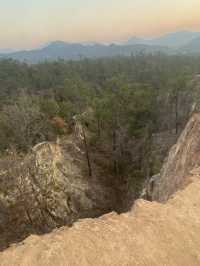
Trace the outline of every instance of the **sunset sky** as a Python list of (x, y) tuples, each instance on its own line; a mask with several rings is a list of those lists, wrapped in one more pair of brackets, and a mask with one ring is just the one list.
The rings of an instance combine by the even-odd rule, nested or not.
[(32, 48), (44, 43), (55, 40), (61, 40), (70, 42), (89, 41), (108, 42), (125, 39), (131, 36), (153, 36), (162, 34), (169, 32), (183, 30), (189, 30), (200, 31), (200, 0), (5, 0), (0, 0), (0, 48)]

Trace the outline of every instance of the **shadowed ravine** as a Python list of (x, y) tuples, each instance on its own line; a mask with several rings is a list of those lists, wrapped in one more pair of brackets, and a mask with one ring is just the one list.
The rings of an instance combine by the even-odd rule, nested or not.
[[(51, 265), (65, 266), (86, 265), (166, 265), (178, 266), (200, 265), (200, 207), (200, 179), (199, 156), (199, 140), (198, 133), (200, 129), (199, 118), (199, 114), (195, 114), (190, 120), (175, 146), (171, 150), (161, 172), (160, 179), (156, 179), (152, 193), (152, 198), (156, 195), (158, 201), (165, 201), (165, 203), (151, 202), (145, 201), (141, 199), (136, 201), (133, 207), (129, 212), (119, 215), (114, 212), (104, 215), (99, 218), (78, 220), (71, 228), (65, 227), (55, 230), (52, 233), (41, 236), (32, 235), (22, 242), (11, 247), (0, 254), (0, 265), (5, 266), (19, 266), (36, 265), (40, 266)], [(175, 186), (170, 184), (174, 182)], [(195, 157), (196, 161), (192, 161)], [(147, 187), (147, 192), (150, 192)], [(167, 176), (165, 180), (162, 179)]]

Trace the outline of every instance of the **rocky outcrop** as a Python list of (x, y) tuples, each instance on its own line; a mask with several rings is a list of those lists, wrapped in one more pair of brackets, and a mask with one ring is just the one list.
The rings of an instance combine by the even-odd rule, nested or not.
[(127, 265), (150, 265), (159, 266), (164, 265), (177, 266), (200, 265), (200, 205), (200, 181), (196, 180), (185, 189), (179, 192), (165, 204), (138, 200), (131, 212), (119, 215), (115, 213), (111, 213), (96, 219), (85, 219), (75, 223), (73, 227), (69, 228), (64, 227), (44, 236), (31, 236), (21, 243), (13, 246), (7, 250), (0, 254), (0, 266), (53, 266), (57, 265), (68, 266), (80, 266), (94, 265), (99, 266), (114, 265), (118, 266)]
[[(63, 227), (43, 236), (32, 235), (19, 244), (14, 245), (0, 254), (0, 266), (33, 266), (60, 265), (64, 266), (111, 265), (164, 265), (177, 266), (200, 265), (200, 192), (200, 114), (194, 114), (190, 120), (175, 146), (171, 149), (160, 174), (152, 178), (148, 185), (147, 194), (151, 200), (158, 200), (152, 202), (138, 200), (130, 212), (119, 215), (114, 212), (98, 218), (80, 220), (74, 223), (72, 227)], [(83, 138), (80, 127), (76, 127), (75, 134), (59, 143), (43, 143), (36, 146), (31, 154), (24, 160), (14, 160), (15, 164), (6, 165), (0, 169), (1, 184), (4, 188), (0, 195), (1, 210), (5, 213), (1, 217), (10, 217), (7, 212), (9, 208), (14, 209), (16, 213), (8, 223), (12, 225), (16, 221), (16, 229), (24, 224), (24, 216), (33, 227), (37, 224), (46, 224), (48, 228), (53, 228), (80, 218), (97, 216), (116, 208), (116, 193), (113, 189), (113, 184), (108, 185), (102, 177), (106, 173), (98, 166), (94, 167), (92, 176), (88, 175), (88, 169), (86, 169), (84, 148), (79, 140)], [(17, 173), (15, 181), (9, 179), (13, 170)], [(1, 218), (0, 223), (5, 225), (6, 221)], [(19, 209), (15, 202), (21, 202)], [(23, 220), (19, 218), (22, 213)]]
[(200, 114), (197, 113), (192, 116), (177, 142), (171, 149), (159, 176), (153, 177), (150, 181), (148, 185), (148, 195), (150, 195), (151, 200), (154, 200), (162, 202), (166, 201), (172, 195), (178, 190), (182, 188), (191, 181), (189, 178), (191, 170), (200, 166)]
[(4, 156), (0, 161), (0, 230), (1, 234), (0, 239), (0, 248), (4, 248), (8, 244), (22, 239), (31, 233), (46, 233), (57, 227), (65, 225), (70, 225), (79, 218), (96, 217), (116, 209), (117, 204), (115, 188), (109, 182), (109, 175), (106, 174), (104, 168), (92, 161), (93, 171), (93, 175), (89, 177), (84, 144), (82, 137), (82, 131), (80, 126), (77, 122), (72, 133), (55, 142), (44, 142), (35, 146), (30, 153), (25, 156), (20, 156), (13, 152), (6, 157)]

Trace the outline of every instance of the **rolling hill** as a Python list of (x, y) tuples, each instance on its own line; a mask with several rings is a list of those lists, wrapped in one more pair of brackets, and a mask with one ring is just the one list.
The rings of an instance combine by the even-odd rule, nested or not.
[(152, 45), (161, 46), (165, 46), (169, 47), (176, 48), (184, 46), (188, 44), (195, 39), (200, 37), (200, 32), (181, 31), (173, 33), (171, 33), (155, 38), (149, 39), (145, 39), (134, 37), (130, 38), (127, 42), (126, 44), (130, 45), (139, 44)]
[(200, 37), (193, 39), (192, 41), (183, 47), (182, 47), (181, 51), (184, 53), (194, 53), (192, 54), (196, 53), (200, 53)]
[(108, 45), (99, 44), (89, 45), (85, 45), (77, 43), (68, 43), (60, 41), (56, 41), (51, 43), (45, 47), (40, 49), (33, 50), (21, 51), (13, 53), (5, 54), (1, 54), (0, 58), (10, 58), (21, 61), (24, 61), (28, 63), (37, 63), (41, 61), (45, 61), (46, 60), (51, 61), (59, 59), (72, 60), (77, 60), (83, 58), (97, 58), (101, 57), (124, 56), (130, 56), (131, 54), (146, 53), (155, 53), (159, 52), (170, 53), (171, 51), (169, 48), (165, 47), (149, 45), (118, 45), (114, 44)]
[(132, 37), (127, 41), (121, 44), (111, 44), (107, 45), (98, 43), (69, 43), (61, 41), (55, 41), (41, 46), (36, 49), (30, 50), (23, 50), (19, 51), (11, 52), (0, 51), (0, 59), (10, 58), (21, 61), (29, 63), (37, 63), (43, 61), (52, 61), (60, 59), (71, 60), (78, 60), (84, 58), (98, 58), (102, 57), (123, 56), (128, 56), (137, 54), (141, 53), (148, 54), (160, 53), (171, 54), (187, 54), (200, 53), (200, 32), (181, 31), (174, 33), (170, 33), (157, 38), (151, 39), (144, 39), (136, 37)]

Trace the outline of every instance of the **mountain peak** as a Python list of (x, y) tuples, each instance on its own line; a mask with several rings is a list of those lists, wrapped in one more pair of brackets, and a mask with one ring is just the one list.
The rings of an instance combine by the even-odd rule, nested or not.
[(173, 32), (165, 34), (155, 38), (149, 39), (144, 38), (144, 39), (136, 37), (137, 36), (132, 37), (128, 40), (127, 44), (137, 44), (156, 45), (173, 47), (178, 47), (183, 46), (189, 43), (194, 39), (198, 37), (200, 37), (200, 32), (195, 32), (184, 30), (181, 31)]

